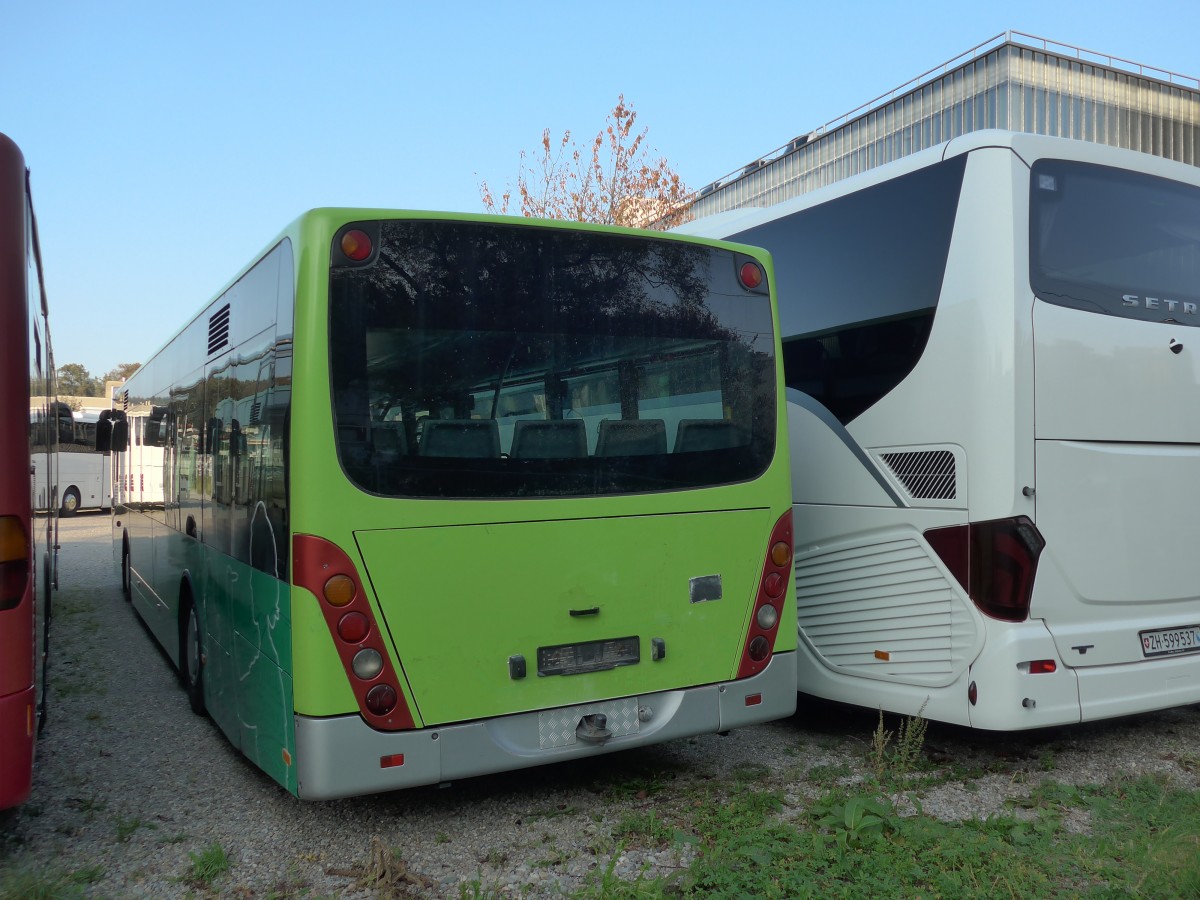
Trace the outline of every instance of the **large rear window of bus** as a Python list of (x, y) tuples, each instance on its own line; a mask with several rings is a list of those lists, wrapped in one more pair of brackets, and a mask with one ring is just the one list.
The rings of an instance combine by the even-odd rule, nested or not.
[(773, 457), (776, 425), (775, 364), (769, 293), (742, 286), (737, 271), (749, 258), (727, 250), (680, 241), (586, 230), (479, 222), (397, 220), (353, 225), (371, 237), (372, 253), (358, 264), (340, 255), (336, 239), (330, 278), (330, 365), (339, 455), (349, 477), (365, 491), (388, 496), (486, 498), (583, 496), (687, 489), (748, 480), (762, 473)]
[(1035, 294), (1044, 301), (1081, 310), (1148, 321), (1200, 325), (1200, 188), (1168, 179), (1105, 166), (1060, 160), (1039, 160), (1031, 169), (1030, 280)]

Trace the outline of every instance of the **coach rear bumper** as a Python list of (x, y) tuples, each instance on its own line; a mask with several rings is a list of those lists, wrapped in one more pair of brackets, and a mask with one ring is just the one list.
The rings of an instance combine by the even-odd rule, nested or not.
[[(437, 728), (391, 733), (373, 730), (358, 715), (329, 718), (296, 717), (297, 795), (303, 799), (318, 800), (389, 791), (605, 754), (699, 734), (719, 732), (790, 716), (796, 708), (796, 653), (776, 653), (765, 670), (752, 678), (552, 710), (518, 714)], [(560, 725), (598, 711), (612, 716), (624, 710), (638, 713), (612, 730), (620, 733), (598, 744), (576, 739), (572, 730)]]

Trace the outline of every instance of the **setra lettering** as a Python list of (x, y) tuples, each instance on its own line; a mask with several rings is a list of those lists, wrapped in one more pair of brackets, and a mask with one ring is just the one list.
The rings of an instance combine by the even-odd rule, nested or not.
[(1150, 310), (1157, 310), (1164, 309), (1169, 312), (1179, 311), (1187, 315), (1196, 315), (1198, 307), (1196, 302), (1178, 301), (1173, 299), (1125, 294), (1122, 298), (1122, 305), (1127, 308), (1144, 308)]

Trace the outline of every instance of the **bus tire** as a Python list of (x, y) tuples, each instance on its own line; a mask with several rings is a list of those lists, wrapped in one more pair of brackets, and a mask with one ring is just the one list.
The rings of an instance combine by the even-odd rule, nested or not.
[(204, 661), (201, 632), (197, 611), (190, 595), (186, 595), (182, 611), (183, 617), (181, 629), (180, 672), (183, 685), (193, 712), (199, 715), (204, 715), (206, 711), (203, 683), (204, 677)]
[(37, 734), (40, 738), (47, 724), (49, 676), (49, 661), (50, 643), (49, 636), (51, 608), (51, 586), (50, 581), (51, 565), (49, 553), (45, 553), (43, 563), (43, 579), (45, 586), (45, 610), (43, 618), (41, 692), (37, 712)]
[(132, 598), (131, 571), (130, 556), (127, 541), (125, 542), (122, 549), (121, 574), (121, 583), (123, 596), (126, 602), (131, 602)]
[(64, 517), (72, 517), (77, 513), (81, 505), (81, 498), (77, 487), (71, 486), (64, 491), (60, 513)]
[(45, 636), (43, 652), (48, 653), (49, 649), (49, 626), (52, 614), (51, 558), (48, 551), (43, 557), (43, 596), (45, 625)]

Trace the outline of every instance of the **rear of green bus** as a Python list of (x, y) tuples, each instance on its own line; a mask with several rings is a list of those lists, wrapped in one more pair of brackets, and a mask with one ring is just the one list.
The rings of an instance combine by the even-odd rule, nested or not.
[(640, 232), (548, 222), (372, 211), (316, 210), (299, 221), (293, 382), (290, 431), (291, 617), (295, 734), (292, 790), (309, 800), (376, 792), (584, 757), (782, 718), (796, 709), (790, 494), (777, 328), (769, 256), (748, 247)]

